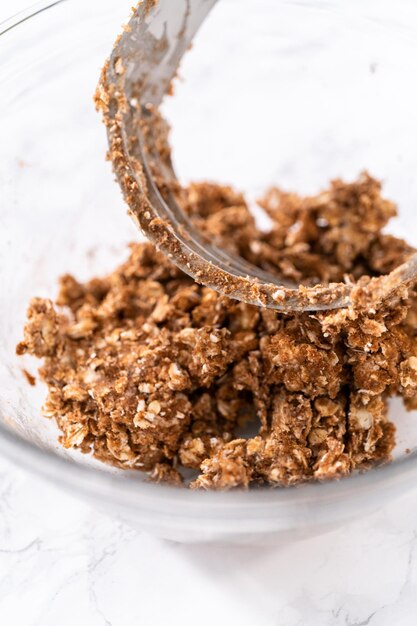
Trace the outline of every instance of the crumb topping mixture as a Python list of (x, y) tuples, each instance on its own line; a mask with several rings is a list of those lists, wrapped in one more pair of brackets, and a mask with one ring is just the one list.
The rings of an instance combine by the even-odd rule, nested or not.
[[(182, 468), (196, 470), (190, 488), (225, 489), (260, 484), (279, 486), (338, 477), (388, 461), (395, 443), (395, 428), (387, 416), (387, 398), (402, 395), (407, 408), (417, 408), (417, 298), (414, 288), (403, 287), (379, 304), (372, 302), (370, 285), (405, 261), (415, 251), (403, 241), (381, 231), (396, 211), (395, 205), (382, 197), (380, 183), (365, 173), (353, 185), (335, 180), (327, 191), (304, 198), (272, 188), (259, 203), (273, 221), (270, 232), (259, 232), (242, 194), (229, 188), (210, 184), (194, 184), (180, 192), (181, 203), (196, 225), (221, 247), (233, 251), (259, 267), (306, 285), (348, 280), (354, 284), (352, 307), (336, 311), (286, 314), (241, 303), (218, 294), (184, 274), (150, 244), (131, 244), (129, 259), (110, 274), (82, 284), (70, 275), (62, 276), (57, 301), (35, 298), (30, 303), (23, 341), (16, 347), (19, 354), (29, 353), (42, 359), (40, 374), (49, 389), (42, 413), (58, 422), (62, 446), (79, 449), (117, 467), (147, 471), (152, 480), (183, 484)], [(240, 435), (250, 422), (258, 433), (248, 439)]]

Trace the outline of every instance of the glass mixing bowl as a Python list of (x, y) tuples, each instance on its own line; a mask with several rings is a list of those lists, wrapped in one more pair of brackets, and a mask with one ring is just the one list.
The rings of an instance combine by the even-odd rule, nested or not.
[[(38, 362), (15, 357), (15, 345), (21, 338), (27, 303), (31, 296), (55, 296), (58, 275), (69, 271), (82, 279), (109, 270), (126, 255), (126, 244), (139, 236), (129, 218), (105, 156), (107, 138), (91, 101), (101, 66), (130, 10), (130, 2), (114, 0), (44, 2), (0, 25), (0, 158), (0, 450), (17, 464), (101, 508), (159, 536), (184, 541), (254, 541), (323, 532), (399, 496), (417, 484), (417, 419), (413, 413), (405, 413), (399, 400), (391, 402), (391, 415), (399, 429), (395, 460), (389, 466), (336, 482), (285, 489), (259, 489), (246, 492), (201, 493), (149, 484), (141, 473), (117, 472), (80, 453), (63, 450), (57, 442), (58, 432), (54, 423), (39, 416), (45, 390), (40, 381), (32, 388), (23, 377), (22, 367), (35, 374)], [(417, 141), (417, 89), (414, 77), (417, 71), (417, 4), (412, 0), (343, 1), (221, 0), (203, 27), (181, 69), (175, 95), (163, 107), (173, 126), (172, 140), (176, 167), (182, 180), (209, 179), (235, 184), (253, 199), (272, 183), (304, 193), (315, 192), (333, 177), (353, 178), (364, 168), (384, 180), (386, 195), (399, 203), (400, 213), (390, 230), (417, 245)]]

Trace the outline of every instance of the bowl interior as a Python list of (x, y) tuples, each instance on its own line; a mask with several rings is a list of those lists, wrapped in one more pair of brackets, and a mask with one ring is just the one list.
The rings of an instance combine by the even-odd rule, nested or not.
[[(393, 2), (309, 3), (263, 0), (242, 2), (221, 0), (204, 26), (182, 67), (174, 98), (168, 99), (163, 108), (171, 123), (175, 163), (181, 180), (209, 179), (233, 184), (246, 191), (252, 201), (271, 183), (303, 193), (316, 192), (333, 177), (353, 178), (364, 168), (384, 180), (387, 196), (398, 202), (400, 213), (389, 230), (417, 244), (417, 179), (415, 175), (417, 143), (412, 140), (417, 133), (416, 42), (415, 31), (409, 24), (417, 24), (417, 7), (407, 0), (394, 10)], [(80, 0), (70, 0), (38, 14), (0, 37), (1, 64), (0, 223), (0, 420), (32, 443), (106, 472), (112, 470), (80, 454), (63, 450), (57, 442), (58, 432), (55, 424), (39, 416), (45, 390), (39, 380), (34, 388), (25, 381), (22, 368), (35, 375), (39, 362), (15, 357), (14, 347), (21, 338), (27, 303), (32, 295), (54, 297), (58, 276), (69, 271), (81, 279), (109, 271), (127, 255), (126, 244), (140, 236), (129, 219), (106, 157), (106, 135), (91, 100), (101, 67), (123, 22), (127, 20), (130, 4), (114, 0), (85, 3)], [(417, 448), (417, 416), (404, 412), (401, 401), (393, 400), (390, 413), (398, 426), (397, 459)]]

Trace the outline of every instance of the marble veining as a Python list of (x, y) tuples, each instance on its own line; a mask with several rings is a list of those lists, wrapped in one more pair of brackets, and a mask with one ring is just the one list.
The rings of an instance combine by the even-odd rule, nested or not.
[(417, 613), (417, 498), (414, 492), (368, 516), (327, 534), (277, 547), (257, 547), (182, 545), (159, 540), (131, 529), (117, 519), (110, 519), (46, 483), (19, 470), (0, 459), (0, 614), (4, 623), (20, 626), (68, 626), (79, 623), (91, 626), (175, 625), (190, 626), (198, 619), (199, 626), (208, 626), (212, 623), (269, 626), (414, 626)]

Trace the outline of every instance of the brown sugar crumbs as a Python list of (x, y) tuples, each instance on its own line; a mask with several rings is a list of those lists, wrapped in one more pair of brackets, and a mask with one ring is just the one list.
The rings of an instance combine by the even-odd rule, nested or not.
[[(201, 285), (180, 271), (150, 243), (132, 244), (128, 260), (109, 275), (82, 284), (70, 275), (62, 276), (57, 301), (35, 298), (30, 303), (23, 341), (16, 347), (19, 354), (28, 353), (44, 360), (39, 374), (49, 387), (43, 415), (55, 419), (60, 429), (62, 446), (81, 450), (117, 467), (147, 471), (152, 480), (183, 484), (183, 468), (195, 470), (191, 488), (222, 489), (260, 484), (280, 486), (339, 477), (389, 461), (395, 442), (395, 428), (387, 416), (387, 399), (394, 395), (402, 395), (407, 408), (417, 408), (417, 295), (413, 287), (403, 287), (374, 309), (359, 299), (352, 307), (336, 311), (286, 314), (237, 302)], [(301, 283), (348, 280), (355, 283), (388, 273), (406, 260), (414, 250), (403, 241), (381, 231), (396, 211), (394, 204), (382, 198), (380, 183), (364, 173), (358, 181), (350, 185), (338, 180), (318, 196), (304, 198), (272, 188), (259, 203), (273, 221), (270, 232), (259, 232), (243, 196), (229, 188), (208, 184), (194, 184), (184, 191), (183, 207), (200, 228), (221, 245), (258, 266)], [(247, 439), (240, 434), (250, 424), (256, 433)]]
[(36, 381), (35, 377), (26, 370), (23, 367), (22, 372), (29, 385), (34, 386), (36, 385)]

